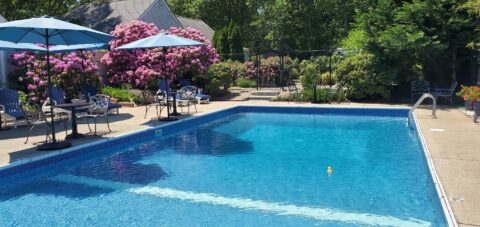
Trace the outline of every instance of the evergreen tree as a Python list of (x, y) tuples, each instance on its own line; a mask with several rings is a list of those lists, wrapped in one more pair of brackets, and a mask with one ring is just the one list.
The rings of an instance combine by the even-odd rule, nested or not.
[(243, 59), (242, 58), (243, 49), (241, 33), (239, 27), (235, 24), (231, 25), (233, 26), (229, 26), (229, 37), (230, 53), (233, 54), (232, 59), (239, 60)]

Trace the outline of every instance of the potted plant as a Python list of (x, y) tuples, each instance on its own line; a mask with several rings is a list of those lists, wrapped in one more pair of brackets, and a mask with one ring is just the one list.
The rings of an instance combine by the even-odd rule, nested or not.
[(455, 95), (459, 96), (463, 98), (465, 103), (465, 109), (469, 111), (474, 110), (474, 103), (475, 99), (472, 97), (472, 93), (475, 89), (477, 87), (473, 86), (463, 86), (462, 84), (461, 90)]

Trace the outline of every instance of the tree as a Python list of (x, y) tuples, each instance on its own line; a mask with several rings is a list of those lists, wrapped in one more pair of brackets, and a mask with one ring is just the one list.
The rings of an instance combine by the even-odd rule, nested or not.
[(229, 34), (228, 38), (230, 49), (230, 53), (235, 55), (231, 57), (237, 60), (241, 60), (242, 58), (241, 54), (243, 53), (243, 47), (241, 33), (239, 28), (236, 24), (232, 23), (230, 27), (229, 25)]
[(14, 20), (30, 18), (35, 16), (39, 16), (46, 15), (57, 17), (62, 17), (70, 9), (75, 6), (79, 4), (94, 2), (100, 2), (100, 0), (79, 0), (81, 1), (73, 0), (0, 0), (0, 14), (4, 16), (8, 20)]
[(347, 32), (345, 29), (349, 29), (348, 24), (353, 20), (353, 6), (350, 0), (336, 1), (338, 0), (320, 0), (316, 1), (306, 0), (280, 0), (276, 1), (266, 1), (259, 9), (253, 23), (255, 34), (259, 39), (267, 41), (265, 45), (268, 48), (280, 49), (280, 42), (293, 49), (326, 49), (334, 47)]
[(216, 40), (216, 44), (215, 48), (219, 51), (217, 52), (223, 57), (221, 58), (229, 59), (230, 57), (230, 49), (231, 51), (229, 40), (229, 34), (228, 27), (225, 27), (216, 32), (217, 33)]
[(448, 84), (456, 77), (456, 68), (462, 55), (470, 55), (465, 47), (474, 36), (475, 27), (472, 18), (457, 8), (459, 2), (455, 0), (431, 0), (427, 1), (417, 0), (407, 1), (385, 0), (372, 0), (368, 1), (357, 1), (355, 6), (357, 12), (354, 28), (350, 33), (347, 39), (341, 43), (351, 45), (359, 44), (357, 47), (375, 56), (376, 61), (381, 62), (375, 66), (386, 66), (384, 70), (394, 73), (393, 82), (398, 90), (407, 94), (410, 80), (423, 77), (433, 83)]

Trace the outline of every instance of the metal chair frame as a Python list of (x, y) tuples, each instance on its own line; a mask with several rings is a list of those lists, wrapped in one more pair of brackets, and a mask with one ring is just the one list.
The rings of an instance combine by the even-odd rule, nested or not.
[[(49, 142), (47, 141), (52, 138), (50, 136), (51, 131), (51, 127), (50, 126), (51, 122), (48, 121), (40, 106), (36, 104), (29, 103), (24, 105), (23, 106), (22, 104), (21, 109), (24, 114), (26, 122), (29, 127), (27, 132), (27, 136), (26, 140), (23, 144), (27, 144), (31, 133), (35, 127), (40, 126), (45, 126), (46, 128), (46, 135), (45, 142)], [(56, 119), (54, 125), (60, 124), (64, 124), (64, 128), (67, 137), (68, 131), (68, 122), (61, 118), (57, 118), (57, 121)]]
[(449, 101), (451, 105), (452, 103), (453, 105), (453, 98), (454, 92), (458, 84), (457, 81), (452, 81), (450, 88), (444, 89), (433, 89), (431, 93), (435, 98), (437, 100), (441, 97), (442, 97)]
[(198, 101), (196, 97), (197, 92), (197, 88), (194, 86), (185, 86), (180, 89), (178, 93), (179, 97), (178, 99), (177, 97), (177, 102), (182, 111), (183, 111), (183, 106), (185, 105), (185, 101), (188, 109), (187, 108), (187, 112), (189, 115), (190, 105), (194, 104), (195, 110), (197, 112), (196, 104)]
[(98, 94), (90, 97), (89, 100), (90, 105), (89, 105), (87, 110), (85, 114), (78, 117), (80, 119), (86, 119), (87, 125), (91, 133), (93, 131), (92, 130), (90, 126), (90, 119), (94, 119), (94, 135), (97, 135), (97, 119), (101, 117), (105, 118), (107, 126), (109, 132), (113, 132), (112, 131), (109, 125), (108, 109), (110, 98), (110, 96)]
[(414, 100), (414, 96), (416, 95), (420, 95), (420, 96), (426, 93), (430, 93), (431, 87), (429, 82), (428, 81), (420, 80), (418, 81), (412, 81), (411, 84), (411, 101), (412, 105), (416, 100)]
[(148, 91), (143, 91), (142, 94), (145, 104), (145, 113), (144, 120), (147, 116), (148, 111), (151, 107), (155, 107), (156, 111), (157, 117), (161, 116), (162, 110), (166, 107), (167, 103), (158, 95), (152, 92)]

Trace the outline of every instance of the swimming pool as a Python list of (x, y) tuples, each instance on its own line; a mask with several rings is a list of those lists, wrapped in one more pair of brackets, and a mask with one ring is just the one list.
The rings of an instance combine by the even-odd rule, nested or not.
[[(447, 226), (445, 216), (426, 161), (424, 152), (416, 131), (404, 126), (408, 109), (309, 108), (265, 107), (237, 107), (111, 140), (108, 140), (36, 161), (0, 170), (0, 224), (20, 226), (56, 226), (60, 225), (89, 226), (152, 226), (359, 226), (383, 225), (396, 226)], [(326, 173), (329, 166), (334, 170), (331, 174)]]

